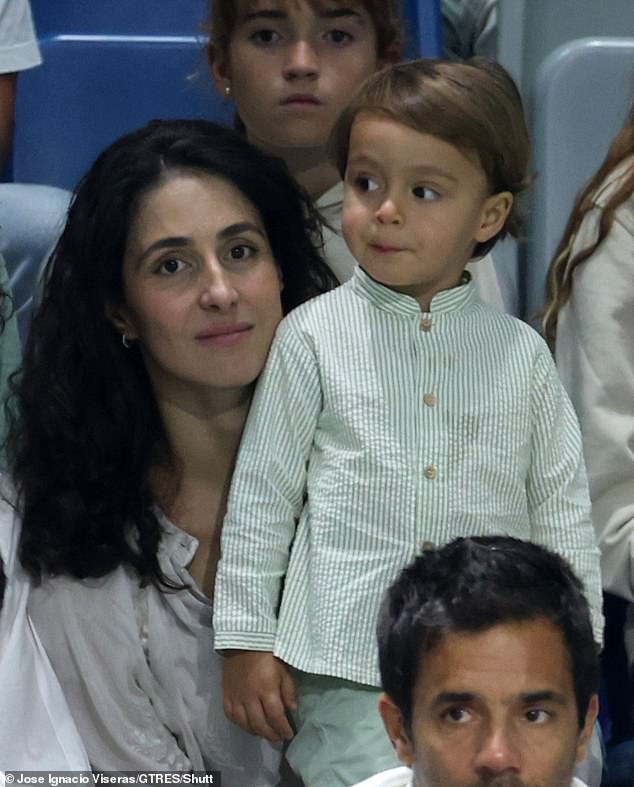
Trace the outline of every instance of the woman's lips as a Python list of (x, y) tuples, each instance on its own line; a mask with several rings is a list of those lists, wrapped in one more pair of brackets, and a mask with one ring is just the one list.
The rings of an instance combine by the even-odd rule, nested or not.
[(230, 346), (239, 343), (248, 336), (253, 328), (253, 325), (249, 323), (237, 323), (230, 325), (210, 327), (202, 330), (196, 334), (195, 339), (201, 343), (219, 346)]

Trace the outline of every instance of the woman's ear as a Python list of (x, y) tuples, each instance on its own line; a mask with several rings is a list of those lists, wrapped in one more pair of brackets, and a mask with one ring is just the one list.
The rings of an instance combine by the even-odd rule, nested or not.
[(507, 191), (503, 191), (492, 195), (486, 199), (482, 211), (480, 227), (475, 237), (476, 241), (482, 243), (487, 241), (496, 235), (503, 227), (511, 210), (513, 203), (513, 195)]
[(378, 709), (388, 736), (394, 748), (399, 759), (403, 764), (411, 767), (414, 759), (413, 747), (406, 730), (402, 714), (390, 697), (386, 694), (382, 693), (379, 698), (378, 705)]
[(105, 306), (105, 312), (107, 320), (112, 323), (117, 332), (131, 340), (138, 340), (138, 332), (131, 318), (128, 314), (127, 310), (125, 306), (110, 304), (110, 303)]

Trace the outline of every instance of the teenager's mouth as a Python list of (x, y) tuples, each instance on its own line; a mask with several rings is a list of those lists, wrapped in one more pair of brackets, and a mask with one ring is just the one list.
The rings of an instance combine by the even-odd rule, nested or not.
[(311, 94), (291, 94), (291, 95), (283, 99), (281, 103), (284, 106), (319, 106), (322, 102), (315, 96)]

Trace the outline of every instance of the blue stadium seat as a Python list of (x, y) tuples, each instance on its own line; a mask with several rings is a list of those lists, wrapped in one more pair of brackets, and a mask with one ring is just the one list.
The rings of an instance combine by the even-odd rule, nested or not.
[(194, 36), (132, 36), (84, 35), (59, 35), (41, 42), (44, 65), (21, 75), (18, 91), (13, 171), (15, 181), (41, 183), (72, 188), (100, 150), (120, 135), (141, 125), (153, 118), (206, 117), (231, 123), (231, 110), (216, 94), (210, 82), (201, 41)]
[(526, 313), (530, 318), (543, 305), (545, 277), (550, 260), (562, 235), (577, 192), (596, 170), (604, 157), (612, 139), (624, 122), (628, 108), (634, 96), (634, 38), (585, 38), (564, 44), (550, 54), (541, 65), (537, 73), (533, 107), (534, 169), (537, 174), (532, 197), (526, 265), (523, 269)]

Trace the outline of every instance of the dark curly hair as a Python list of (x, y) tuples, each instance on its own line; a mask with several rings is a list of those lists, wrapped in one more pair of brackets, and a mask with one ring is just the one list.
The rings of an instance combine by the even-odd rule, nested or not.
[(153, 498), (147, 474), (159, 459), (171, 460), (160, 415), (140, 353), (123, 351), (121, 338), (107, 316), (107, 309), (125, 303), (122, 266), (127, 237), (142, 196), (162, 181), (169, 171), (199, 172), (224, 178), (258, 209), (284, 283), (281, 305), (285, 314), (303, 301), (337, 284), (318, 252), (319, 218), (308, 199), (289, 174), (283, 162), (263, 154), (231, 130), (203, 120), (155, 121), (120, 138), (103, 152), (79, 184), (71, 204), (66, 226), (48, 265), (43, 300), (32, 322), (21, 375), (13, 386), (7, 454), (18, 494), (18, 507), (23, 519), (19, 559), (36, 582), (46, 574), (66, 574), (78, 578), (103, 576), (123, 563), (135, 568), (141, 580), (169, 587), (156, 558), (162, 530), (152, 508)]

